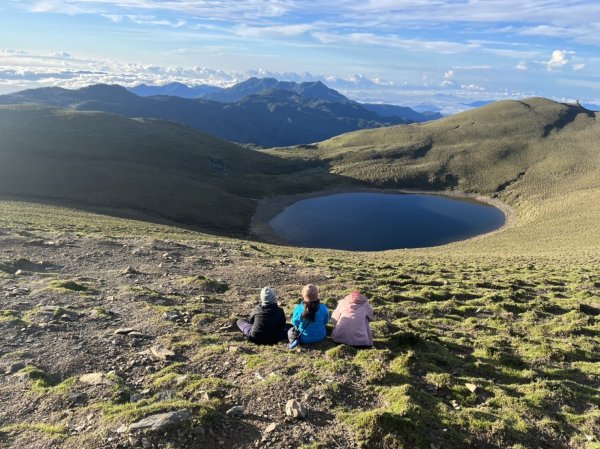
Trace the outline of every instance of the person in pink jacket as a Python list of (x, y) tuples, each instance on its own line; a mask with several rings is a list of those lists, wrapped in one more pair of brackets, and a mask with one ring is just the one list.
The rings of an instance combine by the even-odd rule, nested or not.
[(360, 347), (369, 347), (373, 346), (373, 340), (369, 322), (373, 317), (373, 309), (367, 298), (358, 291), (354, 291), (339, 302), (331, 317), (331, 320), (335, 327), (331, 336), (334, 342)]

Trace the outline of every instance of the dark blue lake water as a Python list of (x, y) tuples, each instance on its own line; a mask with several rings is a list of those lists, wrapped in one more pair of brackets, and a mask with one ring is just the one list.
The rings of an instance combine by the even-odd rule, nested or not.
[(270, 225), (277, 236), (287, 243), (295, 246), (329, 248), (359, 251), (372, 251), (401, 248), (429, 247), (461, 240), (498, 229), (506, 222), (502, 211), (492, 206), (471, 200), (451, 198), (439, 195), (375, 193), (342, 193), (302, 200), (290, 205), (270, 221)]

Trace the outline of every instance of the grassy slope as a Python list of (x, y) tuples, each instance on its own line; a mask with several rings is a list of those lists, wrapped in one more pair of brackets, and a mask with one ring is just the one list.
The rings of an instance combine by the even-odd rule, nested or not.
[[(523, 102), (504, 102), (429, 124), (353, 133), (320, 144), (317, 157), (329, 162), (334, 173), (384, 186), (427, 188), (451, 188), (497, 196), (514, 208), (519, 218), (512, 228), (483, 238), (432, 249), (363, 254), (254, 245), (190, 232), (51, 207), (1, 202), (0, 226), (33, 233), (49, 231), (120, 237), (140, 236), (197, 243), (217, 240), (232, 251), (242, 251), (249, 267), (268, 267), (280, 260), (298, 267), (298, 273), (320, 277), (324, 297), (332, 306), (345, 292), (357, 286), (373, 299), (376, 317), (373, 327), (377, 341), (376, 350), (358, 353), (327, 348), (298, 355), (299, 373), (290, 382), (302, 385), (301, 373), (311, 372), (312, 385), (322, 385), (333, 375), (361, 379), (370, 393), (378, 394), (378, 407), (366, 410), (349, 408), (338, 395), (332, 410), (336, 423), (346, 425), (366, 447), (385, 448), (446, 447), (596, 449), (600, 447), (599, 342), (600, 279), (598, 275), (600, 210), (599, 127), (594, 117), (581, 110), (540, 99)], [(265, 361), (264, 371), (280, 364), (270, 348), (253, 348)], [(352, 382), (340, 385), (336, 394), (355, 388)], [(479, 388), (472, 394), (464, 384), (473, 383)], [(289, 152), (273, 150), (273, 154), (290, 156)], [(232, 289), (249, 287), (231, 282)], [(301, 155), (315, 158), (313, 149)]]
[[(600, 127), (594, 114), (582, 108), (558, 103), (543, 99), (535, 98), (523, 101), (504, 101), (426, 124), (401, 126), (345, 134), (319, 144), (319, 151), (311, 154), (330, 163), (332, 172), (342, 176), (366, 181), (376, 186), (443, 190), (449, 189), (497, 197), (516, 211), (518, 219), (512, 228), (484, 239), (451, 245), (433, 251), (437, 253), (450, 251), (471, 253), (524, 254), (538, 253), (563, 255), (583, 252), (596, 253), (600, 250), (600, 239), (596, 238), (600, 219), (600, 152), (597, 143), (600, 139)], [(284, 155), (282, 151), (274, 150), (272, 154)]]
[[(60, 200), (79, 205), (139, 211), (152, 216), (205, 227), (238, 232), (244, 232), (253, 213), (255, 199), (274, 192), (297, 191), (307, 179), (300, 175), (289, 180), (286, 174), (299, 168), (298, 164), (258, 153), (173, 123), (153, 120), (147, 121), (133, 120), (107, 114), (74, 112), (32, 107), (1, 107), (0, 112), (0, 189), (1, 195), (55, 201)], [(225, 170), (211, 168), (211, 160), (220, 160)]]

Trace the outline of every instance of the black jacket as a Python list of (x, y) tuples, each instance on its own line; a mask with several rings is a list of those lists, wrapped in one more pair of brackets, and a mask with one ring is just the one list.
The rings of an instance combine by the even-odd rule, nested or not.
[(285, 338), (285, 326), (286, 320), (284, 311), (276, 304), (269, 304), (262, 307), (259, 303), (252, 311), (248, 319), (252, 324), (252, 329), (250, 333), (250, 340), (256, 343), (263, 344), (273, 344)]

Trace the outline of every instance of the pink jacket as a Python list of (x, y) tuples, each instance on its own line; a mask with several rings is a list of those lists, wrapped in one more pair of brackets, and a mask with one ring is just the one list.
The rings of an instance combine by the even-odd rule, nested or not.
[(353, 346), (373, 346), (373, 340), (369, 322), (373, 317), (373, 309), (367, 298), (358, 292), (356, 290), (340, 301), (337, 306), (331, 317), (332, 321), (335, 325), (332, 335), (332, 340), (337, 343), (341, 343)]

